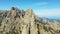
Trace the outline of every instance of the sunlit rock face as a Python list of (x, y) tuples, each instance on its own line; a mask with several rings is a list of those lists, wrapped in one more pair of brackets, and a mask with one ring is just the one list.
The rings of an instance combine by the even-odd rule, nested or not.
[(36, 16), (33, 12), (33, 10), (29, 8), (29, 9), (25, 11), (23, 10), (19, 10), (18, 8), (14, 7), (12, 7), (11, 10), (7, 11), (9, 10), (5, 11), (1, 11), (0, 14), (0, 34), (60, 34), (60, 23), (56, 22), (57, 21), (47, 23), (43, 23), (42, 21), (46, 22), (45, 21), (47, 22), (46, 19), (40, 20), (40, 18)]

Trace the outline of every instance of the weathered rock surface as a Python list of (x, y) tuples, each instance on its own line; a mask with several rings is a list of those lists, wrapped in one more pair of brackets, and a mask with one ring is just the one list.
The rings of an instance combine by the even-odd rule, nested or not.
[(10, 11), (8, 11), (2, 12), (1, 10), (0, 15), (0, 34), (60, 34), (60, 23), (56, 22), (57, 21), (46, 23), (47, 24), (43, 23), (42, 22), (39, 18), (40, 17), (38, 17), (34, 14), (32, 9), (29, 9), (25, 11), (23, 10), (19, 10), (18, 8), (12, 7)]

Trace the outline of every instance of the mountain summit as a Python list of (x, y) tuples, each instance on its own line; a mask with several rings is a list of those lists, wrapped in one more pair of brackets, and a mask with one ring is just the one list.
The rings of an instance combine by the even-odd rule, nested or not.
[(41, 19), (34, 14), (32, 9), (29, 9), (25, 11), (23, 10), (19, 10), (18, 8), (12, 7), (11, 10), (3, 12), (4, 11), (0, 12), (0, 34), (60, 34), (60, 23), (59, 23), (55, 21), (56, 22), (43, 23), (43, 20), (39, 20)]

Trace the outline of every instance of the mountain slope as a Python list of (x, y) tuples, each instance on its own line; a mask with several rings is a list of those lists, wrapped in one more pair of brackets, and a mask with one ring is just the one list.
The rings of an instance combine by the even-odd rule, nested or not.
[(55, 20), (55, 22), (51, 22), (45, 23), (41, 20), (38, 18), (40, 17), (38, 17), (34, 14), (32, 9), (29, 9), (25, 11), (23, 10), (19, 10), (18, 8), (12, 7), (10, 11), (0, 12), (0, 34), (60, 34), (60, 26), (59, 28), (60, 24), (59, 22), (58, 24)]

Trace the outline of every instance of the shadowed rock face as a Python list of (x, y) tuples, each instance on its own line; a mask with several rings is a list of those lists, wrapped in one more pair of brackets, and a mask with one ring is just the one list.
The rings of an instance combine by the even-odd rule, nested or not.
[(40, 18), (38, 17), (34, 14), (32, 9), (29, 9), (25, 11), (23, 10), (19, 10), (18, 8), (12, 7), (10, 11), (0, 12), (0, 34), (60, 34), (60, 26), (59, 28), (60, 24), (56, 22), (52, 23), (53, 22), (48, 23), (44, 24), (46, 23), (42, 23), (42, 21), (38, 19)]

